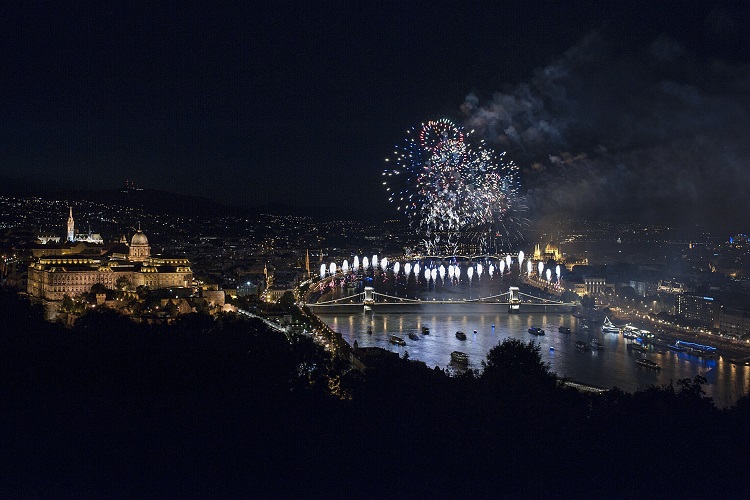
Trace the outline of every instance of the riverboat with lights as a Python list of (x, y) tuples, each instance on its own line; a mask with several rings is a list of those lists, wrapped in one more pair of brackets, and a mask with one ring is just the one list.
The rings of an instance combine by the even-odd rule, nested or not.
[(606, 315), (603, 323), (602, 326), (602, 331), (606, 333), (620, 334), (620, 328), (614, 325), (608, 317)]
[(467, 365), (469, 363), (469, 359), (467, 354), (463, 352), (459, 351), (453, 351), (451, 354), (451, 359), (454, 363), (463, 365)]
[(406, 342), (401, 338), (397, 336), (393, 335), (389, 336), (389, 341), (393, 344), (402, 346), (406, 345)]
[(641, 358), (636, 360), (637, 364), (645, 367), (648, 368), (656, 370), (660, 370), (662, 368), (653, 361), (645, 358)]

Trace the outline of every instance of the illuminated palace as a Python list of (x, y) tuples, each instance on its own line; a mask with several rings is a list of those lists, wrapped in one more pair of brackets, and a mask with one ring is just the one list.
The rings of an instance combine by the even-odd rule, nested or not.
[[(159, 256), (151, 256), (151, 249), (147, 237), (139, 228), (132, 238), (129, 245), (122, 245), (96, 256), (78, 254), (46, 256), (42, 256), (29, 266), (27, 292), (32, 296), (52, 301), (62, 300), (64, 295), (72, 296), (89, 292), (93, 284), (101, 284), (110, 289), (114, 289), (119, 285), (128, 284), (131, 290), (143, 285), (151, 289), (186, 287), (192, 287), (192, 273), (190, 261), (185, 258), (167, 258)], [(71, 233), (69, 221), (68, 238)]]

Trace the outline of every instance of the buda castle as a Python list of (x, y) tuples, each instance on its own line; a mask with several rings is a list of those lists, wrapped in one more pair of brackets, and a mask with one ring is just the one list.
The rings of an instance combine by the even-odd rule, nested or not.
[[(190, 261), (185, 258), (168, 258), (160, 256), (152, 256), (148, 238), (139, 228), (128, 243), (116, 246), (97, 255), (90, 252), (85, 253), (61, 255), (44, 255), (43, 250), (35, 262), (29, 266), (27, 291), (31, 296), (53, 301), (62, 300), (64, 295), (73, 296), (90, 291), (92, 285), (101, 284), (110, 289), (115, 289), (119, 284), (127, 282), (132, 290), (142, 285), (152, 289), (192, 287), (192, 273)], [(68, 223), (68, 240), (73, 234), (72, 211)]]

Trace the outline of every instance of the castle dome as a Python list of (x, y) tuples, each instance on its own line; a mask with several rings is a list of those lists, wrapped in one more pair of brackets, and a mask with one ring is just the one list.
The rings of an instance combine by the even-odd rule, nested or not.
[(132, 238), (131, 242), (131, 246), (139, 245), (148, 245), (148, 240), (145, 234), (139, 229), (138, 232), (136, 232)]

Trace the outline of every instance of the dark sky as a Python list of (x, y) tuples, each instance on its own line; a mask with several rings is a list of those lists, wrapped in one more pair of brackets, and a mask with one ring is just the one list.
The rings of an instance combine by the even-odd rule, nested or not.
[(141, 186), (199, 195), (234, 204), (278, 202), (300, 205), (385, 207), (387, 198), (379, 181), (384, 159), (404, 137), (406, 128), (443, 115), (475, 128), (521, 166), (532, 214), (559, 213), (673, 223), (717, 221), (738, 228), (750, 225), (746, 196), (750, 189), (750, 38), (750, 10), (741, 3), (720, 5), (710, 2), (409, 2), (366, 4), (346, 2), (239, 2), (194, 8), (191, 2), (126, 2), (127, 6), (20, 2), (0, 7), (1, 88), (0, 115), (0, 176), (66, 187), (119, 187), (129, 178)]

